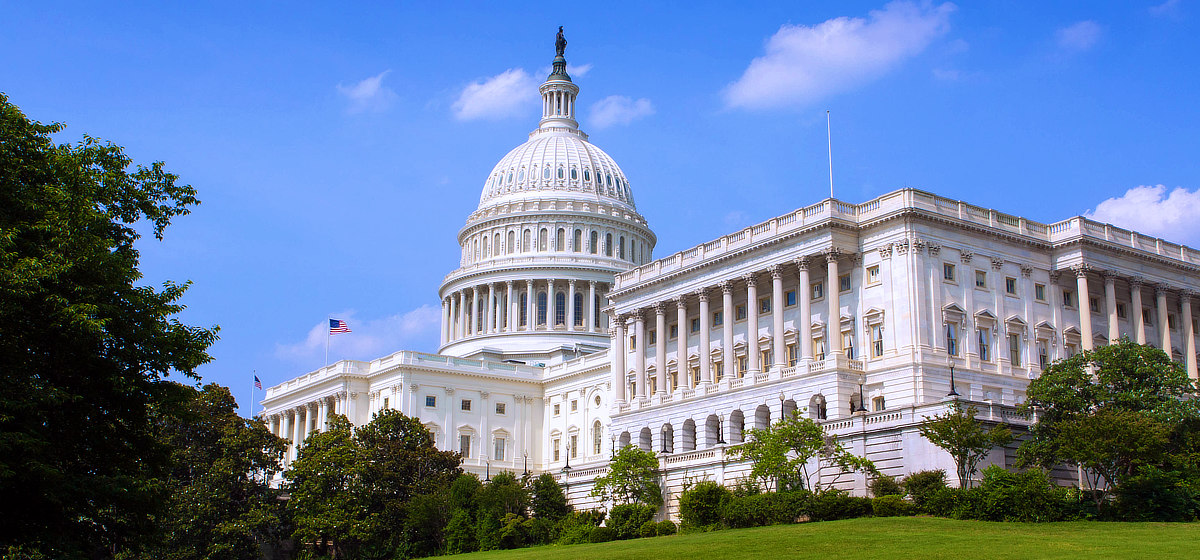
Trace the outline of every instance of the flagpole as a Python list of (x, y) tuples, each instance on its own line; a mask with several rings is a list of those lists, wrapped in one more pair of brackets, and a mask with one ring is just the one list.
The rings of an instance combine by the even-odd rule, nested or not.
[(325, 325), (324, 325), (326, 333), (325, 358), (325, 362), (324, 366), (327, 367), (328, 365), (328, 360), (330, 340), (332, 334), (331, 330), (329, 326), (329, 319), (328, 317)]
[(830, 199), (834, 198), (833, 174), (832, 165), (831, 135), (830, 114), (830, 110), (827, 110), (827, 137), (828, 149), (829, 167)]
[(253, 420), (254, 414), (254, 393), (255, 387), (254, 385), (256, 377), (256, 370), (252, 370), (251, 391), (251, 396), (249, 401), (250, 411), (249, 418)]

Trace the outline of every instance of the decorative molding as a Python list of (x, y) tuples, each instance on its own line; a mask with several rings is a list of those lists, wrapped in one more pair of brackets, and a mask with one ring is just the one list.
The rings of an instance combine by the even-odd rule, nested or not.
[(707, 302), (709, 299), (708, 290), (703, 288), (695, 291), (694, 293), (700, 302)]
[(993, 270), (1000, 271), (1005, 263), (1004, 259), (996, 258), (992, 258), (990, 259)]
[(808, 271), (809, 267), (811, 261), (809, 257), (801, 257), (794, 260), (795, 265), (799, 271)]
[(1030, 265), (1020, 265), (1020, 270), (1023, 277), (1028, 278), (1031, 276), (1033, 269)]
[(686, 295), (680, 295), (674, 298), (677, 309), (682, 309), (686, 310), (687, 304), (687, 299)]
[(725, 294), (732, 294), (734, 289), (734, 285), (732, 281), (728, 280), (724, 280), (719, 285), (724, 295)]
[(894, 246), (897, 254), (902, 255), (908, 254), (910, 246), (910, 243), (908, 239), (904, 239), (900, 241), (895, 243)]
[(779, 264), (774, 264), (776, 265), (771, 265), (768, 269), (771, 275), (773, 280), (782, 279), (784, 273), (783, 270), (783, 266)]
[(889, 243), (878, 247), (878, 252), (880, 257), (884, 259), (890, 259), (892, 255), (893, 249), (893, 244)]
[(939, 256), (940, 254), (941, 246), (933, 242), (929, 242), (928, 247), (927, 246), (928, 251), (931, 256)]
[(749, 273), (742, 276), (743, 281), (746, 283), (747, 287), (756, 287), (757, 276), (753, 273)]
[(1087, 264), (1081, 264), (1070, 268), (1075, 274), (1079, 278), (1087, 278), (1088, 273), (1092, 271), (1092, 267)]
[(1049, 273), (1049, 279), (1051, 283), (1057, 283), (1061, 276), (1061, 270), (1051, 270)]
[(843, 255), (841, 251), (835, 247), (829, 250), (825, 255), (827, 263), (836, 263)]
[(964, 264), (970, 264), (974, 255), (971, 251), (964, 249), (960, 251), (960, 261)]

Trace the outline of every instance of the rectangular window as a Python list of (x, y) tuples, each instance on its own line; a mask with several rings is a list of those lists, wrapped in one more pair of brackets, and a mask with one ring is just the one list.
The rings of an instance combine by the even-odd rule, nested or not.
[(437, 402), (437, 397), (432, 395), (427, 395), (425, 398), (425, 406), (431, 408), (436, 407)]
[(572, 399), (570, 409), (571, 407), (571, 412), (577, 412), (578, 410), (578, 400), (573, 400)]
[(691, 326), (690, 330), (692, 333), (696, 333), (700, 331), (700, 318), (696, 318), (691, 320)]
[(987, 288), (987, 274), (985, 271), (977, 270), (975, 273), (975, 286), (978, 288)]
[(773, 363), (773, 355), (771, 350), (764, 350), (761, 352), (760, 363), (761, 369), (765, 371), (770, 368)]
[(1046, 301), (1045, 284), (1035, 284), (1034, 289), (1034, 293), (1036, 301)]
[(842, 333), (844, 353), (848, 359), (855, 359), (854, 339), (853, 334), (849, 332)]
[(461, 399), (460, 409), (463, 411), (467, 411), (468, 412), (472, 410), (472, 403), (470, 399)]
[(575, 434), (570, 435), (569, 453), (571, 458), (576, 458), (578, 449), (578, 436), (579, 435)]
[(462, 434), (459, 438), (460, 452), (463, 458), (469, 458), (471, 449), (471, 436), (466, 434)]
[(1142, 309), (1142, 316), (1144, 325), (1149, 326), (1153, 326), (1153, 317), (1150, 308), (1147, 307)]
[(1076, 345), (1073, 343), (1066, 343), (1065, 346), (1065, 352), (1067, 358), (1073, 357), (1076, 353)]
[(678, 338), (678, 324), (676, 323), (669, 326), (669, 338), (673, 340)]
[(745, 356), (739, 356), (735, 362), (736, 368), (736, 373), (735, 371), (737, 377), (742, 377), (745, 373), (748, 368), (748, 358)]
[(714, 361), (712, 364), (712, 375), (714, 376), (715, 382), (720, 382), (724, 375), (723, 366), (723, 361)]
[(818, 300), (823, 299), (824, 295), (823, 282), (817, 281), (819, 282), (812, 283), (810, 287), (811, 291), (811, 297), (810, 299), (814, 301)]
[(656, 330), (651, 330), (647, 332), (647, 344), (650, 345), (655, 344), (657, 336)]
[(885, 397), (881, 396), (877, 396), (872, 400), (873, 406), (873, 411), (876, 412), (884, 411), (886, 408)]
[(389, 398), (385, 397), (384, 399), (383, 397), (382, 408), (385, 410), (389, 409)]
[(1176, 317), (1174, 314), (1168, 314), (1168, 326), (1170, 330), (1178, 330), (1178, 327)]
[(1013, 367), (1019, 367), (1022, 365), (1021, 352), (1021, 342), (1019, 334), (1008, 334), (1010, 360)]
[(867, 268), (867, 283), (871, 285), (880, 283), (881, 277), (880, 269), (879, 265), (874, 265)]
[(814, 360), (821, 361), (825, 360), (825, 346), (823, 338), (815, 338), (814, 341)]
[(557, 403), (556, 402), (553, 406), (553, 415), (556, 416), (560, 415), (561, 411), (561, 404)]
[(495, 438), (493, 459), (499, 461), (504, 461), (506, 454), (506, 438)]
[(796, 299), (797, 295), (795, 290), (790, 290), (785, 292), (784, 296), (785, 302), (785, 306), (792, 306), (796, 305), (797, 301)]
[(735, 307), (735, 320), (741, 321), (747, 319), (747, 312), (746, 305), (740, 304)]
[(958, 340), (957, 331), (957, 324), (953, 323), (946, 323), (947, 349), (948, 353), (952, 356), (958, 356), (959, 354), (957, 344)]
[(1073, 292), (1069, 290), (1063, 290), (1063, 306), (1066, 307), (1071, 308), (1075, 307), (1075, 301)]
[(495, 411), (497, 415), (506, 415), (506, 403), (496, 403)]
[(870, 330), (871, 334), (872, 354), (873, 357), (882, 357), (883, 355), (884, 345), (882, 333), (882, 325), (880, 324), (872, 325)]
[(552, 442), (553, 461), (560, 461), (560, 440), (556, 438)]
[(759, 313), (761, 314), (770, 313), (772, 309), (772, 303), (770, 297), (765, 297), (759, 299)]
[(839, 277), (839, 292), (849, 292), (852, 286), (851, 282), (851, 278), (850, 274), (846, 274)]
[(951, 263), (943, 263), (943, 278), (945, 281), (954, 282), (956, 279), (956, 266)]
[(788, 358), (788, 366), (793, 367), (797, 364), (798, 360), (798, 350), (796, 344), (788, 344), (786, 347)]
[(715, 327), (723, 325), (723, 311), (716, 311), (712, 313), (712, 325)]
[(1116, 307), (1117, 315), (1121, 319), (1127, 318), (1127, 309), (1124, 303), (1117, 303)]
[(693, 380), (693, 385), (698, 385), (701, 380), (701, 370), (699, 366), (691, 368), (691, 372)]
[(979, 357), (981, 361), (991, 361), (990, 350), (990, 341), (989, 330), (985, 328), (978, 328)]
[(1037, 341), (1038, 359), (1040, 368), (1045, 369), (1049, 363), (1047, 342), (1044, 338)]
[(631, 335), (629, 339), (629, 346), (630, 350), (636, 350), (637, 348), (637, 344), (636, 335)]
[(1091, 312), (1096, 313), (1100, 313), (1100, 305), (1098, 297), (1089, 297), (1089, 308)]
[(1017, 295), (1017, 282), (1015, 278), (1011, 277), (1005, 277), (1005, 285), (1006, 293), (1013, 296)]

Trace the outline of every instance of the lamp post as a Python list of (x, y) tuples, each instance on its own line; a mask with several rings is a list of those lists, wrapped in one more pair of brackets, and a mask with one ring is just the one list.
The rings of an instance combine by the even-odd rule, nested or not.
[(527, 477), (529, 473), (528, 468), (528, 454), (527, 450), (523, 452), (524, 462), (524, 473)]
[(564, 473), (570, 470), (569, 460), (572, 447), (571, 446), (570, 442), (567, 442), (565, 446), (566, 450), (565, 462)]
[(661, 452), (665, 454), (668, 453), (668, 449), (667, 440), (668, 433), (665, 424), (661, 431)]
[(954, 369), (954, 364), (951, 358), (950, 367), (950, 384), (951, 386), (950, 391), (947, 395), (947, 397), (958, 397), (959, 395), (956, 390), (955, 384)]
[(723, 438), (723, 418), (719, 416), (718, 417), (717, 445), (718, 444), (722, 445), (727, 444)]
[(784, 408), (785, 396), (782, 390), (779, 393), (780, 408), (781, 414), (781, 423), (785, 418), (785, 413)]
[(858, 409), (852, 412), (865, 412), (868, 410), (865, 406), (864, 392), (865, 376), (864, 374), (860, 374), (859, 377), (859, 400)]
[(615, 443), (617, 439), (617, 437), (615, 434), (610, 436), (611, 442), (612, 442), (612, 446), (611, 457), (615, 459)]
[(486, 470), (486, 475), (485, 482), (490, 482), (490, 460), (485, 460)]

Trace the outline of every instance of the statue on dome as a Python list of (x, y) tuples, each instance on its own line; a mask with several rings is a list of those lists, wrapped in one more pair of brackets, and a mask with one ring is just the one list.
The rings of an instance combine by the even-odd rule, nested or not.
[(567, 43), (564, 36), (563, 31), (563, 26), (559, 26), (559, 27), (555, 42), (556, 54), (558, 56), (563, 56), (564, 54)]

